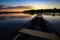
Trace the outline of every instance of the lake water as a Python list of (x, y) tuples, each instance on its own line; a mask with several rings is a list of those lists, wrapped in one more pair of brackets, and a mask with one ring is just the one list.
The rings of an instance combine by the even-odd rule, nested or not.
[[(30, 20), (34, 18), (34, 16), (35, 16), (37, 15), (33, 15), (21, 13), (9, 13), (7, 14), (0, 14), (0, 40), (6, 39), (7, 40), (8, 40), (8, 36), (9, 37), (14, 34), (11, 33), (13, 33), (26, 23), (30, 21)], [(47, 13), (49, 14), (46, 13), (44, 14), (43, 15), (44, 19), (51, 23), (54, 27), (59, 34), (60, 32), (60, 13), (54, 13), (56, 14), (52, 13)]]
[[(14, 34), (11, 34), (15, 32), (18, 30), (18, 29), (26, 23), (30, 21), (30, 20), (34, 18), (35, 15), (31, 15), (22, 13), (10, 13), (6, 14), (0, 14), (0, 40), (6, 40), (4, 39), (8, 40), (8, 36), (9, 37)], [(9, 40), (10, 40), (10, 39), (9, 38)]]
[(60, 13), (45, 13), (43, 16), (45, 19), (46, 20), (52, 24), (57, 32), (60, 34)]

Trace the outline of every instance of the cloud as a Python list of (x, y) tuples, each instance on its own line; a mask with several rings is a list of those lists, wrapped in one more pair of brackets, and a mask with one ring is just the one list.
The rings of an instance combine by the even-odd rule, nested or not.
[(12, 7), (12, 6), (0, 5), (0, 9), (16, 9), (20, 8), (21, 9), (33, 9), (33, 7), (31, 6), (20, 6)]
[(16, 6), (14, 7), (12, 6), (0, 5), (0, 12), (1, 12), (5, 11), (3, 12), (7, 11), (10, 12), (8, 11), (13, 11), (11, 12), (15, 11), (19, 12), (20, 11), (29, 10), (35, 8), (32, 6)]

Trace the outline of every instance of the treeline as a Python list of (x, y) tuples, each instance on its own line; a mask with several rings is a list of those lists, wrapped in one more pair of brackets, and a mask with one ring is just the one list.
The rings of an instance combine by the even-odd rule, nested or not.
[(55, 8), (53, 9), (44, 9), (32, 10), (26, 10), (22, 12), (24, 13), (28, 13), (32, 14), (39, 13), (60, 13), (60, 9)]

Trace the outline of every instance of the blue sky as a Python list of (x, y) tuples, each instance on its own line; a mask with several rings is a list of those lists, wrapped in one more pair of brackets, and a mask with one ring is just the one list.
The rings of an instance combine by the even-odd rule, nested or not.
[(55, 7), (60, 8), (60, 0), (0, 0), (0, 5), (4, 5), (13, 6), (33, 6), (39, 9), (40, 8), (54, 8)]

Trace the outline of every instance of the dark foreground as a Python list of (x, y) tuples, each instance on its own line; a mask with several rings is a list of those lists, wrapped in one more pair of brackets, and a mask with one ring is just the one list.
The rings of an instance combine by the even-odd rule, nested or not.
[[(11, 39), (16, 40), (51, 40), (49, 38), (47, 39), (48, 38), (39, 37), (35, 35), (36, 36), (29, 35), (23, 32), (24, 33), (20, 33), (20, 36), (16, 38), (14, 37), (20, 32), (17, 32), (21, 29), (24, 28), (33, 30), (38, 31), (45, 32), (45, 33), (49, 33), (56, 34), (58, 37), (59, 39), (60, 35), (60, 34), (56, 32), (56, 31), (50, 23), (43, 19), (43, 17), (35, 17), (35, 18), (26, 24), (22, 26), (19, 30), (17, 30), (16, 35)], [(55, 40), (60, 40), (58, 39), (52, 39)], [(33, 34), (33, 31), (30, 32), (31, 33)], [(48, 35), (50, 34), (45, 34)], [(28, 33), (29, 33), (29, 32), (28, 32)], [(43, 33), (43, 34), (44, 34), (44, 33)]]

